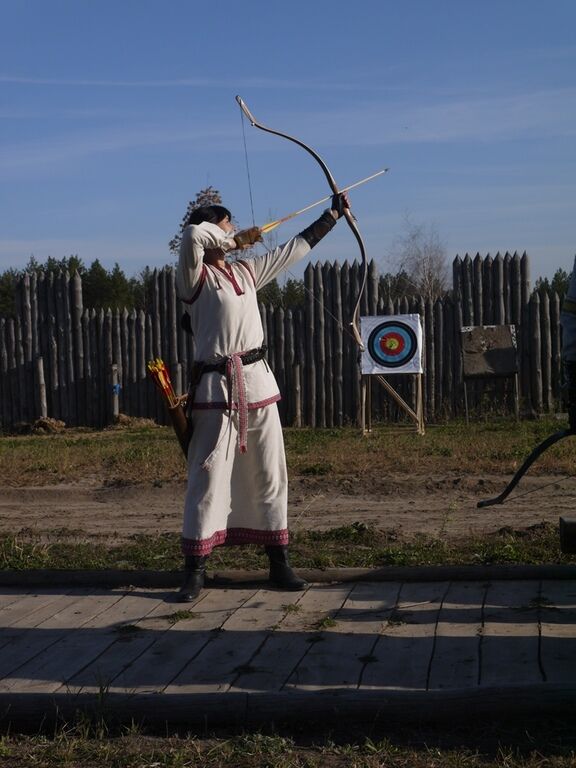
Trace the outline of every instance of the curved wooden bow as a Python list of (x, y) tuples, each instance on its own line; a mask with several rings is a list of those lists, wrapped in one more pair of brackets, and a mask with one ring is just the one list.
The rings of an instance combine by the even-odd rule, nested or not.
[[(362, 277), (358, 297), (353, 310), (352, 320), (350, 324), (354, 338), (360, 349), (364, 350), (358, 323), (360, 315), (360, 306), (367, 279), (367, 262), (365, 246), (354, 217), (347, 207), (344, 211), (345, 218), (357, 241), (362, 257)], [(285, 133), (267, 127), (259, 123), (254, 117), (240, 96), (236, 96), (236, 100), (244, 114), (250, 122), (252, 126), (286, 139), (298, 145), (311, 155), (318, 162), (324, 173), (333, 194), (339, 194), (339, 189), (332, 174), (324, 161), (317, 152), (300, 140)]]
[(494, 498), (482, 500), (477, 503), (477, 508), (481, 508), (499, 504), (502, 504), (532, 464), (550, 447), (564, 438), (576, 434), (576, 430), (571, 427), (557, 431), (544, 440), (530, 453), (501, 494)]

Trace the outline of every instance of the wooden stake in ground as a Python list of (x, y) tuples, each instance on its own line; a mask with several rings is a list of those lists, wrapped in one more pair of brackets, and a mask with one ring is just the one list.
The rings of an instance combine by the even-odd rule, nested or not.
[(177, 437), (186, 458), (188, 454), (188, 448), (192, 433), (192, 427), (191, 423), (187, 418), (185, 409), (186, 405), (186, 396), (179, 396), (175, 394), (169, 373), (163, 360), (159, 358), (148, 362), (148, 370), (155, 383), (162, 394), (167, 406), (170, 417)]

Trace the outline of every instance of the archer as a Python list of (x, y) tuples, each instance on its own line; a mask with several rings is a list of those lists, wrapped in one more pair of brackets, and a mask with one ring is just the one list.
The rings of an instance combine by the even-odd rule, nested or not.
[(178, 296), (186, 305), (189, 328), (194, 337), (195, 359), (191, 371), (187, 410), (193, 428), (188, 450), (188, 484), (185, 500), (182, 545), (185, 562), (185, 578), (178, 597), (183, 603), (196, 599), (204, 584), (206, 562), (215, 545), (256, 543), (264, 546), (270, 562), (269, 578), (272, 586), (289, 590), (304, 590), (308, 585), (294, 573), (288, 562), (287, 475), (283, 437), (277, 406), (280, 395), (276, 381), (265, 360), (264, 334), (255, 292), (308, 253), (332, 229), (349, 206), (345, 192), (333, 195), (331, 205), (315, 222), (281, 246), (247, 261), (227, 261), (227, 253), (245, 249), (261, 240), (261, 228), (253, 227), (235, 234), (230, 211), (217, 204), (194, 209), (182, 234), (176, 280)]

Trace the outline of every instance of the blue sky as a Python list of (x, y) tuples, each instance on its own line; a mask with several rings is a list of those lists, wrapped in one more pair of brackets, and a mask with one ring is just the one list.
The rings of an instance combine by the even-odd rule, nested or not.
[[(241, 118), (234, 96), (240, 93), (260, 122), (300, 137), (323, 155), (339, 184), (345, 185), (389, 165), (390, 173), (352, 193), (352, 204), (369, 253), (385, 268), (408, 213), (413, 222), (434, 226), (445, 244), (450, 262), (456, 254), (525, 251), (531, 256), (532, 278), (571, 268), (576, 249), (576, 7), (574, 0), (482, 0), (414, 0), (300, 1), (225, 0), (206, 3), (178, 0), (0, 0), (0, 270), (23, 267), (32, 254), (39, 260), (76, 254), (88, 265), (97, 257), (107, 268), (118, 262), (130, 276), (146, 266), (160, 267), (172, 260), (166, 244), (177, 230), (188, 201), (204, 186), (217, 187), (240, 225), (252, 225)], [(327, 186), (318, 165), (298, 147), (245, 125), (256, 224), (262, 224), (324, 196)], [(314, 250), (315, 259), (355, 259), (358, 247), (344, 224)], [(313, 219), (314, 211), (277, 230), (280, 240), (291, 236)]]

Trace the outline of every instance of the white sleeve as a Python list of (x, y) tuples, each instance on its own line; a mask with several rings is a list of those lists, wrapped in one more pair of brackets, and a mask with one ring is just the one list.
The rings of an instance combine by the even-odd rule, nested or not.
[(183, 300), (191, 300), (202, 273), (203, 257), (206, 249), (219, 248), (230, 251), (236, 243), (217, 225), (208, 222), (204, 222), (198, 225), (191, 225), (185, 228), (182, 234), (179, 253), (179, 259), (176, 274), (176, 284), (178, 297)]
[(255, 277), (256, 289), (258, 290), (271, 281), (280, 273), (302, 258), (310, 252), (311, 248), (307, 241), (298, 235), (286, 243), (270, 251), (262, 256), (257, 257), (249, 262), (253, 268)]

